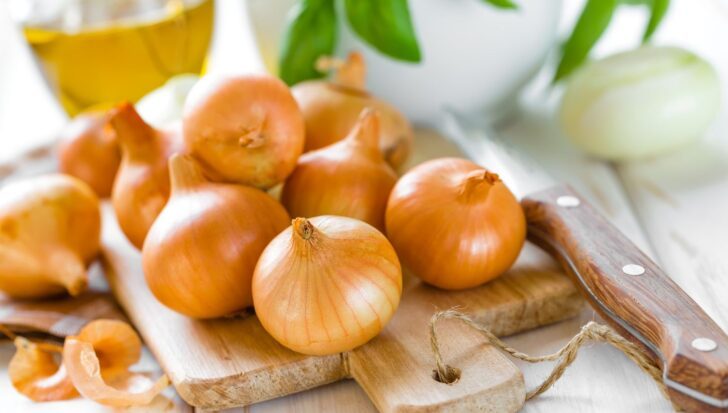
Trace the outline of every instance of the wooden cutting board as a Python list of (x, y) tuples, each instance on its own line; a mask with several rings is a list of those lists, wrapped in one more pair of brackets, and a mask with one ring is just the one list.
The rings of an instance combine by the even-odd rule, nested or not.
[[(432, 379), (433, 359), (428, 338), (428, 321), (435, 311), (457, 306), (488, 325), (497, 335), (506, 335), (558, 321), (576, 314), (583, 303), (575, 287), (548, 256), (530, 245), (525, 248), (514, 268), (501, 278), (484, 286), (460, 292), (447, 292), (433, 288), (406, 274), (401, 304), (392, 320), (378, 337), (351, 352), (323, 357), (314, 357), (295, 353), (279, 345), (265, 332), (255, 316), (201, 321), (189, 319), (167, 309), (156, 300), (146, 286), (142, 272), (140, 254), (126, 240), (117, 225), (110, 207), (106, 204), (104, 212), (103, 248), (108, 280), (115, 295), (184, 400), (194, 406), (206, 409), (219, 409), (249, 404), (305, 390), (350, 377), (360, 384), (380, 411), (455, 411), (475, 409), (492, 412), (512, 412), (521, 409), (525, 396), (523, 376), (513, 363), (495, 349), (484, 344), (481, 337), (453, 321), (444, 321), (438, 330), (442, 335), (442, 349), (447, 362), (461, 370), (461, 378), (453, 385), (442, 384)], [(420, 133), (411, 165), (435, 157), (460, 154), (452, 145), (436, 135)]]

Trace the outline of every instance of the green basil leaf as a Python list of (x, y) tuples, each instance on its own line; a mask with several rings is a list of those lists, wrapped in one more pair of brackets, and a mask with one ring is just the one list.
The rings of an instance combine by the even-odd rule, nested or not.
[(641, 6), (650, 5), (653, 3), (653, 0), (619, 0), (620, 5), (621, 4), (630, 5), (637, 5)]
[(337, 34), (337, 23), (334, 0), (299, 0), (289, 12), (287, 27), (282, 43), (279, 56), (279, 75), (289, 86), (305, 80), (322, 77), (326, 75), (317, 71), (315, 67), (316, 60), (322, 55), (332, 55), (335, 49)]
[(421, 54), (409, 11), (407, 0), (345, 0), (346, 14), (350, 25), (360, 38), (382, 53), (396, 59), (413, 62), (420, 62)]
[(584, 62), (591, 50), (608, 26), (610, 22), (617, 5), (617, 0), (588, 0), (569, 38), (563, 48), (563, 53), (555, 75), (554, 81), (557, 81), (568, 75)]
[(648, 42), (660, 24), (669, 7), (669, 0), (652, 0), (650, 6), (651, 14), (645, 32), (643, 36), (643, 42)]
[(505, 9), (517, 9), (518, 5), (510, 0), (481, 0), (495, 7)]

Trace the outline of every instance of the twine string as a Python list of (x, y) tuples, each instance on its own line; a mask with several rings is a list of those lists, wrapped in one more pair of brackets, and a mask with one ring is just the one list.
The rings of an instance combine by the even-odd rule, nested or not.
[(447, 384), (451, 384), (457, 381), (457, 377), (453, 377), (456, 369), (444, 363), (435, 326), (439, 320), (448, 319), (454, 319), (459, 320), (485, 337), (488, 343), (520, 360), (531, 363), (537, 363), (547, 361), (557, 361), (548, 377), (538, 386), (527, 393), (525, 400), (529, 400), (545, 392), (557, 382), (566, 370), (574, 361), (580, 348), (589, 340), (607, 343), (621, 351), (653, 379), (665, 397), (670, 400), (666, 387), (662, 380), (662, 372), (658, 365), (636, 345), (621, 336), (610, 327), (591, 321), (582, 327), (579, 333), (574, 336), (570, 341), (555, 353), (539, 356), (532, 356), (521, 352), (509, 346), (497, 337), (486, 327), (476, 322), (467, 315), (455, 310), (452, 309), (438, 312), (432, 316), (429, 326), (431, 348), (434, 356), (436, 368), (433, 372), (433, 377), (439, 381)]

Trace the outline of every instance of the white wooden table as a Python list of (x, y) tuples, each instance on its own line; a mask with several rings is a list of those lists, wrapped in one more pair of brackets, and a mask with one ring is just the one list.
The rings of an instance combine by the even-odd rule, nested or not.
[[(519, 116), (499, 132), (531, 151), (556, 176), (572, 184), (641, 247), (660, 263), (671, 277), (713, 317), (724, 330), (728, 330), (728, 119), (728, 104), (724, 103), (717, 120), (702, 142), (668, 157), (635, 163), (611, 164), (586, 157), (566, 142), (553, 116), (561, 91), (546, 88), (547, 78), (541, 75), (524, 96), (523, 109)], [(605, 345), (593, 345), (582, 349), (577, 360), (560, 381), (548, 392), (524, 406), (525, 412), (669, 412), (671, 408), (652, 381), (619, 352)], [(47, 138), (65, 119), (34, 73), (23, 48), (8, 34), (0, 1), (0, 71), (0, 162)], [(656, 38), (657, 43), (681, 45), (698, 53), (712, 62), (723, 79), (723, 97), (728, 100), (728, 0), (674, 0), (671, 11)], [(326, 411), (371, 412), (376, 410), (354, 382), (347, 381), (240, 409), (258, 413), (279, 411), (312, 412)], [(245, 22), (244, 10), (238, 0), (219, 0), (219, 6), (227, 11), (220, 15), (229, 30), (237, 31), (238, 36), (225, 36), (226, 41), (237, 37), (237, 54), (225, 54), (223, 45), (216, 46), (213, 62), (225, 70), (260, 68), (260, 63), (252, 57), (252, 41), (236, 19)], [(107, 411), (94, 403), (81, 400), (49, 404), (33, 404), (14, 392), (7, 379), (5, 369), (14, 349), (6, 342), (0, 345), (0, 412), (24, 411)], [(579, 318), (507, 338), (510, 344), (528, 353), (541, 354), (557, 349), (576, 333), (582, 324), (597, 317), (587, 308)], [(633, 46), (639, 37), (645, 14), (637, 9), (621, 12), (596, 51), (601, 55)], [(551, 369), (549, 364), (535, 366), (516, 363), (523, 369), (528, 388), (534, 386)], [(569, 27), (583, 2), (566, 0), (565, 27)], [(146, 364), (155, 363), (148, 357)]]

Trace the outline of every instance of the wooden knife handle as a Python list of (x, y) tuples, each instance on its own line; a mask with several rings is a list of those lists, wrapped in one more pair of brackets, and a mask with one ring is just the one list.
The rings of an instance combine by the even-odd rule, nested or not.
[[(711, 405), (724, 412), (728, 405), (721, 406), (728, 398), (728, 337), (714, 321), (649, 258), (625, 236), (568, 186), (557, 186), (525, 198), (522, 203), (527, 217), (530, 238), (553, 253), (576, 280), (578, 285), (607, 321), (650, 350), (662, 366), (666, 383), (674, 396), (676, 387), (706, 408), (687, 408), (693, 411), (712, 411)], [(728, 299), (727, 292), (723, 292), (723, 297)]]

